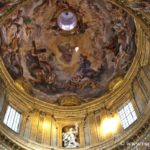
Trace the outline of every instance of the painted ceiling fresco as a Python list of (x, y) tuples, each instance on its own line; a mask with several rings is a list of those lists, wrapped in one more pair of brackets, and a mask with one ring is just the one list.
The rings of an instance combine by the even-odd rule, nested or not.
[(128, 2), (128, 5), (132, 10), (140, 12), (143, 16), (145, 16), (149, 18), (150, 16), (150, 0), (134, 0), (130, 2)]
[[(127, 72), (133, 60), (133, 58), (136, 52), (135, 37), (136, 32), (134, 23), (131, 17), (121, 9), (113, 5), (106, 0), (37, 0), (33, 0), (8, 16), (0, 27), (0, 52), (6, 67), (8, 71), (14, 80), (19, 80), (30, 86), (31, 88), (30, 94), (38, 98), (50, 101), (52, 103), (57, 103), (58, 98), (65, 95), (74, 95), (81, 98), (82, 102), (87, 102), (104, 94), (108, 89), (109, 82), (118, 76), (124, 76)], [(57, 19), (60, 13), (64, 11), (68, 10), (74, 13), (79, 21), (76, 28), (70, 31), (62, 31), (57, 24)], [(1, 6), (3, 2), (0, 2)]]
[(22, 3), (20, 2), (24, 0), (0, 0), (0, 17), (7, 13), (8, 12), (12, 10), (12, 8), (14, 8), (17, 4)]
[(140, 10), (146, 13), (150, 13), (150, 1), (148, 0), (134, 0), (130, 2), (129, 3), (130, 7), (136, 10)]

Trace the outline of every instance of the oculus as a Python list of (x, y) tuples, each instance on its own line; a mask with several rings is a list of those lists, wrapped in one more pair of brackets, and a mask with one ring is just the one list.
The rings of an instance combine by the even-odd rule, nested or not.
[(77, 20), (76, 16), (73, 12), (69, 11), (65, 11), (63, 12), (59, 15), (59, 16), (57, 21), (58, 25), (62, 30), (69, 31), (74, 29), (77, 25)]

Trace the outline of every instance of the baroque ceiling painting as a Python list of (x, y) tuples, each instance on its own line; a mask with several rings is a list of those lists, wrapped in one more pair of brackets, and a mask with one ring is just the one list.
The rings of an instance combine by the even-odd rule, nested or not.
[(132, 9), (141, 11), (141, 12), (145, 13), (146, 16), (146, 12), (148, 14), (150, 14), (150, 1), (148, 0), (133, 0), (133, 1), (129, 3), (129, 5)]
[[(31, 87), (31, 95), (44, 100), (47, 100), (52, 103), (57, 103), (58, 97), (71, 95), (76, 96), (81, 99), (82, 102), (87, 102), (102, 95), (107, 91), (110, 81), (119, 76), (124, 76), (127, 72), (133, 60), (133, 58), (136, 52), (135, 35), (136, 32), (134, 22), (130, 16), (120, 8), (115, 6), (106, 0), (63, 0), (65, 1), (57, 0), (56, 1), (50, 0), (33, 0), (24, 5), (19, 9), (15, 10), (12, 14), (7, 17), (0, 26), (0, 50), (1, 56), (8, 71), (13, 79), (21, 81)], [(12, 3), (19, 3), (19, 1), (8, 1), (7, 3), (4, 1), (0, 2), (0, 14), (4, 7), (8, 7)]]
[(12, 10), (12, 8), (21, 2), (23, 0), (1, 0), (0, 3), (0, 17), (4, 15), (6, 13)]

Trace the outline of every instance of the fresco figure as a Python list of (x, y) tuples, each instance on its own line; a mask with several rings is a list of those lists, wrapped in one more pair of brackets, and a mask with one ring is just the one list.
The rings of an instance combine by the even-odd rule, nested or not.
[(3, 57), (5, 65), (6, 65), (6, 67), (13, 78), (13, 79), (17, 79), (22, 77), (23, 73), (23, 69), (21, 65), (20, 58), (20, 56), (19, 51), (14, 51), (10, 49), (9, 50), (6, 54), (5, 52), (5, 55)]

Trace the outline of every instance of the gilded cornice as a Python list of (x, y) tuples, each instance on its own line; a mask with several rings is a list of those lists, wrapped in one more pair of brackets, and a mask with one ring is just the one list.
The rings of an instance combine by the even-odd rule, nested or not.
[[(118, 134), (112, 138), (109, 139), (105, 141), (95, 145), (92, 145), (86, 148), (80, 148), (76, 150), (93, 150), (100, 148), (103, 149), (103, 148), (108, 149), (126, 149), (127, 145), (127, 143), (133, 142), (137, 140), (149, 130), (150, 128), (149, 123), (150, 125), (150, 112), (149, 114), (150, 109), (150, 105), (149, 104), (146, 110), (145, 108), (145, 113), (128, 129), (123, 131), (122, 133)], [(8, 131), (1, 123), (0, 126), (0, 141), (3, 141), (3, 144), (9, 147), (11, 147), (15, 146), (19, 149), (24, 150), (24, 149), (29, 150), (33, 149), (34, 150), (39, 148), (39, 147), (44, 150), (64, 150), (63, 148), (59, 148), (51, 147), (47, 145), (42, 145), (32, 141), (24, 141), (26, 140), (21, 139), (11, 131), (12, 132), (8, 132)], [(28, 143), (30, 142), (30, 144)], [(75, 150), (77, 149), (73, 149)]]

